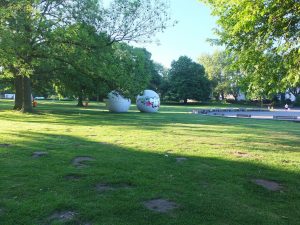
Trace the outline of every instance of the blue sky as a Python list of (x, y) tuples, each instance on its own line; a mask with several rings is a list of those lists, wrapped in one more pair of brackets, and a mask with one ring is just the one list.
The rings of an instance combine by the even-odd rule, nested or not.
[(175, 27), (168, 28), (164, 33), (157, 35), (155, 39), (160, 40), (160, 45), (152, 44), (143, 44), (142, 46), (152, 53), (152, 58), (153, 60), (162, 64), (167, 67), (170, 67), (171, 62), (178, 59), (180, 56), (185, 55), (196, 61), (199, 56), (203, 53), (211, 53), (221, 47), (213, 46), (207, 42), (207, 38), (214, 38), (215, 36), (212, 29), (216, 27), (216, 18), (210, 15), (210, 8), (197, 0), (170, 0), (172, 17), (179, 22)]
[[(138, 47), (145, 47), (148, 51), (152, 53), (152, 59), (157, 62), (162, 64), (167, 67), (170, 67), (171, 62), (178, 59), (180, 56), (185, 55), (196, 61), (199, 56), (203, 53), (211, 53), (219, 48), (211, 45), (207, 41), (208, 38), (214, 38), (212, 29), (216, 27), (216, 18), (210, 15), (210, 8), (197, 0), (169, 0), (171, 8), (171, 17), (179, 23), (176, 26), (168, 28), (166, 31), (155, 36), (154, 40), (159, 40), (160, 45), (154, 44), (139, 44)], [(105, 4), (111, 0), (104, 0)]]

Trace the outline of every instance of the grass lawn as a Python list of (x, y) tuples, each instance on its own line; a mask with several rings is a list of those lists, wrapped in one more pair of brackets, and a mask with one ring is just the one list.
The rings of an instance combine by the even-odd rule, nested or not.
[[(107, 113), (103, 104), (91, 103), (90, 107), (82, 109), (75, 107), (73, 102), (62, 102), (40, 101), (37, 110), (37, 114), (23, 114), (11, 111), (13, 102), (0, 100), (0, 225), (74, 224), (79, 225), (231, 225), (280, 225), (300, 225), (300, 123), (291, 122), (248, 119), (222, 118), (189, 114), (190, 110), (198, 107), (170, 106), (162, 106), (160, 113), (154, 114), (138, 113), (134, 107), (129, 113), (119, 114)], [(167, 212), (159, 212), (147, 209), (148, 201), (156, 199), (170, 203), (174, 208)], [(276, 191), (269, 190), (255, 183), (256, 178), (271, 181), (273, 185), (280, 185)], [(74, 165), (74, 160), (78, 155), (90, 160)], [(47, 152), (43, 157), (32, 157), (33, 152)]]

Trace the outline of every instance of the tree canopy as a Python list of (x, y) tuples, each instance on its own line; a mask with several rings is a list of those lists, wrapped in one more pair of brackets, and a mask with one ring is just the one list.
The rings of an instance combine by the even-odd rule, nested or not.
[(189, 57), (185, 56), (181, 56), (177, 61), (172, 61), (171, 68), (169, 72), (170, 94), (173, 99), (178, 100), (183, 100), (186, 104), (188, 99), (201, 100), (205, 100), (209, 98), (211, 88), (210, 83), (205, 75), (205, 71), (203, 66), (199, 64), (192, 61)]
[(249, 86), (249, 92), (257, 92), (268, 94), (276, 93), (284, 91), (288, 88), (300, 86), (300, 24), (300, 2), (297, 0), (254, 0), (250, 1), (246, 0), (200, 0), (211, 6), (212, 10), (212, 14), (218, 17), (217, 22), (218, 26), (215, 31), (219, 38), (211, 41), (217, 44), (224, 45), (233, 57), (232, 66), (239, 67), (245, 76)]
[(239, 70), (235, 70), (231, 67), (231, 63), (232, 59), (225, 51), (216, 51), (212, 54), (203, 54), (198, 58), (198, 62), (204, 66), (206, 74), (211, 83), (212, 87), (212, 93), (216, 100), (219, 100), (220, 96), (223, 100), (225, 97), (225, 95), (232, 94), (236, 100), (240, 91), (240, 81), (242, 77)]

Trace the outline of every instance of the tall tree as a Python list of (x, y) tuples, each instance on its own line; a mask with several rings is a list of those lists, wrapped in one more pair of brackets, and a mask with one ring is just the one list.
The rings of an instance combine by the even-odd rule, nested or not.
[(199, 64), (194, 62), (189, 58), (185, 56), (181, 56), (177, 61), (172, 61), (171, 68), (169, 73), (169, 77), (171, 89), (171, 94), (175, 99), (179, 100), (183, 100), (186, 105), (188, 99), (205, 100), (209, 98), (211, 87), (209, 81), (205, 75), (205, 71), (203, 66)]
[(300, 2), (297, 0), (287, 0), (283, 1), (277, 0), (255, 0), (251, 1), (245, 0), (199, 0), (211, 6), (213, 15), (218, 16), (216, 33), (220, 39), (212, 41), (218, 44), (224, 45), (228, 51), (232, 54), (234, 60), (233, 63), (238, 66), (246, 77), (250, 88), (249, 92), (264, 93), (270, 95), (279, 91), (285, 91), (287, 88), (300, 86), (300, 47), (299, 42), (300, 34), (299, 30), (300, 26)]
[(147, 86), (150, 81), (152, 72), (153, 63), (151, 59), (151, 55), (146, 49), (142, 48), (136, 48), (124, 43), (117, 43), (113, 45), (113, 57), (110, 59), (112, 60), (107, 69), (107, 74), (110, 74), (111, 79), (108, 83), (111, 89), (115, 89), (122, 93), (125, 96), (131, 98), (135, 97), (142, 90)]
[(240, 90), (239, 84), (240, 86), (239, 81), (241, 77), (241, 74), (238, 69), (236, 71), (231, 65), (232, 60), (226, 52), (222, 51), (216, 51), (212, 54), (203, 54), (198, 58), (198, 62), (204, 66), (205, 72), (207, 76), (211, 82), (212, 86), (212, 94), (218, 101), (221, 95), (222, 101), (225, 97), (225, 95), (232, 94), (236, 100)]
[(1, 17), (0, 24), (0, 34), (1, 38), (0, 45), (0, 64), (15, 77), (16, 99), (14, 109), (26, 112), (32, 112), (31, 97), (31, 82), (30, 78), (34, 72), (36, 63), (40, 57), (49, 57), (49, 51), (52, 41), (49, 34), (55, 29), (69, 25), (74, 21), (71, 15), (78, 15), (82, 12), (77, 11), (72, 1), (61, 1), (59, 0), (47, 1), (27, 0), (11, 1), (1, 1), (0, 10)]

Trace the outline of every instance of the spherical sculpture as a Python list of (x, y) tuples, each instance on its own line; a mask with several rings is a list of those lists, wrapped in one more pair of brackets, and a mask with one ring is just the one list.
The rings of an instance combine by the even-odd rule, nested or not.
[(111, 91), (107, 96), (108, 98), (106, 101), (106, 106), (110, 112), (120, 113), (123, 112), (127, 112), (129, 109), (131, 104), (131, 100), (122, 96), (119, 92), (115, 91)]
[(147, 112), (151, 113), (156, 112), (159, 110), (160, 104), (160, 100), (159, 95), (155, 92), (151, 90), (144, 90), (141, 94), (137, 96), (136, 105), (137, 103), (137, 108), (142, 112)]

